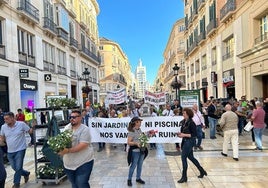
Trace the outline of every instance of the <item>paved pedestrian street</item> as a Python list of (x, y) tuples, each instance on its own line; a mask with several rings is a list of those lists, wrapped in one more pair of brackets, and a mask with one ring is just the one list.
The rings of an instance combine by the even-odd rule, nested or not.
[[(143, 168), (142, 179), (147, 183), (144, 185), (136, 184), (135, 179), (135, 171), (132, 180), (133, 188), (166, 188), (189, 187), (193, 187), (197, 188), (202, 187), (233, 188), (258, 188), (267, 187), (268, 183), (268, 129), (266, 129), (263, 138), (264, 151), (254, 151), (255, 146), (251, 142), (251, 133), (244, 133), (239, 138), (239, 161), (234, 161), (232, 157), (232, 151), (228, 151), (228, 157), (224, 157), (220, 154), (222, 146), (223, 138), (217, 134), (217, 139), (213, 140), (209, 139), (209, 130), (206, 130), (206, 137), (203, 141), (204, 150), (193, 152), (196, 157), (209, 175), (201, 179), (196, 177), (200, 174), (193, 164), (189, 161), (188, 174), (188, 183), (178, 184), (177, 181), (181, 176), (182, 165), (180, 155), (175, 149), (175, 144), (157, 144), (157, 150), (149, 150), (149, 154), (144, 163)], [(94, 143), (95, 153), (95, 162), (90, 181), (91, 188), (123, 188), (127, 187), (127, 183), (128, 167), (126, 158), (127, 154), (124, 150), (123, 144), (119, 144), (114, 149), (110, 144), (106, 144), (105, 150), (97, 153), (97, 144)], [(31, 171), (30, 179), (28, 183), (24, 185), (22, 177), (22, 188), (54, 187), (63, 188), (71, 188), (69, 181), (65, 179), (57, 185), (52, 183), (44, 185), (40, 182), (36, 182), (34, 170), (34, 151), (33, 147), (28, 147), (25, 159), (25, 169)], [(7, 169), (8, 177), (6, 181), (6, 188), (12, 188), (13, 171), (8, 164)]]

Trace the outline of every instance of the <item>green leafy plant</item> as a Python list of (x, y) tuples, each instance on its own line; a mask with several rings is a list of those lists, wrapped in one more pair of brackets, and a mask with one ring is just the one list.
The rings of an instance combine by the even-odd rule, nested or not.
[(58, 177), (62, 177), (64, 175), (64, 171), (63, 167), (61, 168), (55, 168), (49, 165), (50, 164), (44, 164), (46, 165), (39, 166), (37, 169), (37, 178), (42, 179), (52, 179), (56, 178), (56, 169), (58, 172)]
[(147, 147), (150, 137), (151, 137), (155, 136), (158, 131), (156, 130), (151, 130), (147, 132), (141, 134), (139, 138), (140, 143), (140, 147), (143, 148)]
[(73, 98), (68, 98), (60, 97), (58, 98), (47, 98), (46, 101), (49, 107), (58, 108), (64, 107), (71, 108), (77, 106), (77, 100)]
[(49, 147), (54, 151), (57, 153), (60, 151), (61, 151), (65, 148), (70, 148), (72, 143), (72, 131), (70, 130), (66, 130), (62, 132), (56, 136), (52, 137), (49, 138), (47, 144), (48, 142)]

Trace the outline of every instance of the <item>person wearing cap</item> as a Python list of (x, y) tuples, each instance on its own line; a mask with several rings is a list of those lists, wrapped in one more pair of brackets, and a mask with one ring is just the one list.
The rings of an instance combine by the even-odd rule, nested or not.
[(143, 133), (140, 128), (142, 119), (141, 119), (138, 117), (133, 117), (129, 123), (128, 130), (127, 144), (130, 146), (128, 153), (128, 163), (130, 166), (128, 176), (127, 184), (128, 186), (132, 186), (132, 178), (134, 171), (136, 168), (137, 166), (136, 178), (136, 182), (141, 184), (145, 184), (145, 180), (144, 182), (141, 178), (142, 168), (143, 162), (145, 158), (148, 154), (148, 150), (146, 147), (145, 152), (142, 152), (140, 149), (140, 143), (139, 138), (142, 133), (143, 135)]

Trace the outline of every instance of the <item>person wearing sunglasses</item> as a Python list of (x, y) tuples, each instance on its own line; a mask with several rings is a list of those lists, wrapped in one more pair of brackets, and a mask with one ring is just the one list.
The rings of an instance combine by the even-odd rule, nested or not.
[(90, 129), (86, 125), (82, 124), (82, 113), (78, 110), (74, 110), (69, 117), (71, 122), (67, 125), (66, 124), (65, 130), (72, 130), (73, 135), (72, 136), (72, 148), (66, 148), (58, 153), (63, 157), (64, 169), (67, 176), (72, 185), (72, 188), (90, 188), (89, 180), (93, 168), (94, 162), (94, 152), (93, 147), (91, 143), (91, 138)]

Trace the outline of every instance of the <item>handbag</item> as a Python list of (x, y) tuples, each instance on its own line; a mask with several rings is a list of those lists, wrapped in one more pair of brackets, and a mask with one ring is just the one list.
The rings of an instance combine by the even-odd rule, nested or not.
[(251, 129), (253, 128), (252, 122), (251, 124), (251, 121), (249, 121), (244, 128), (244, 130), (248, 132), (252, 130)]

